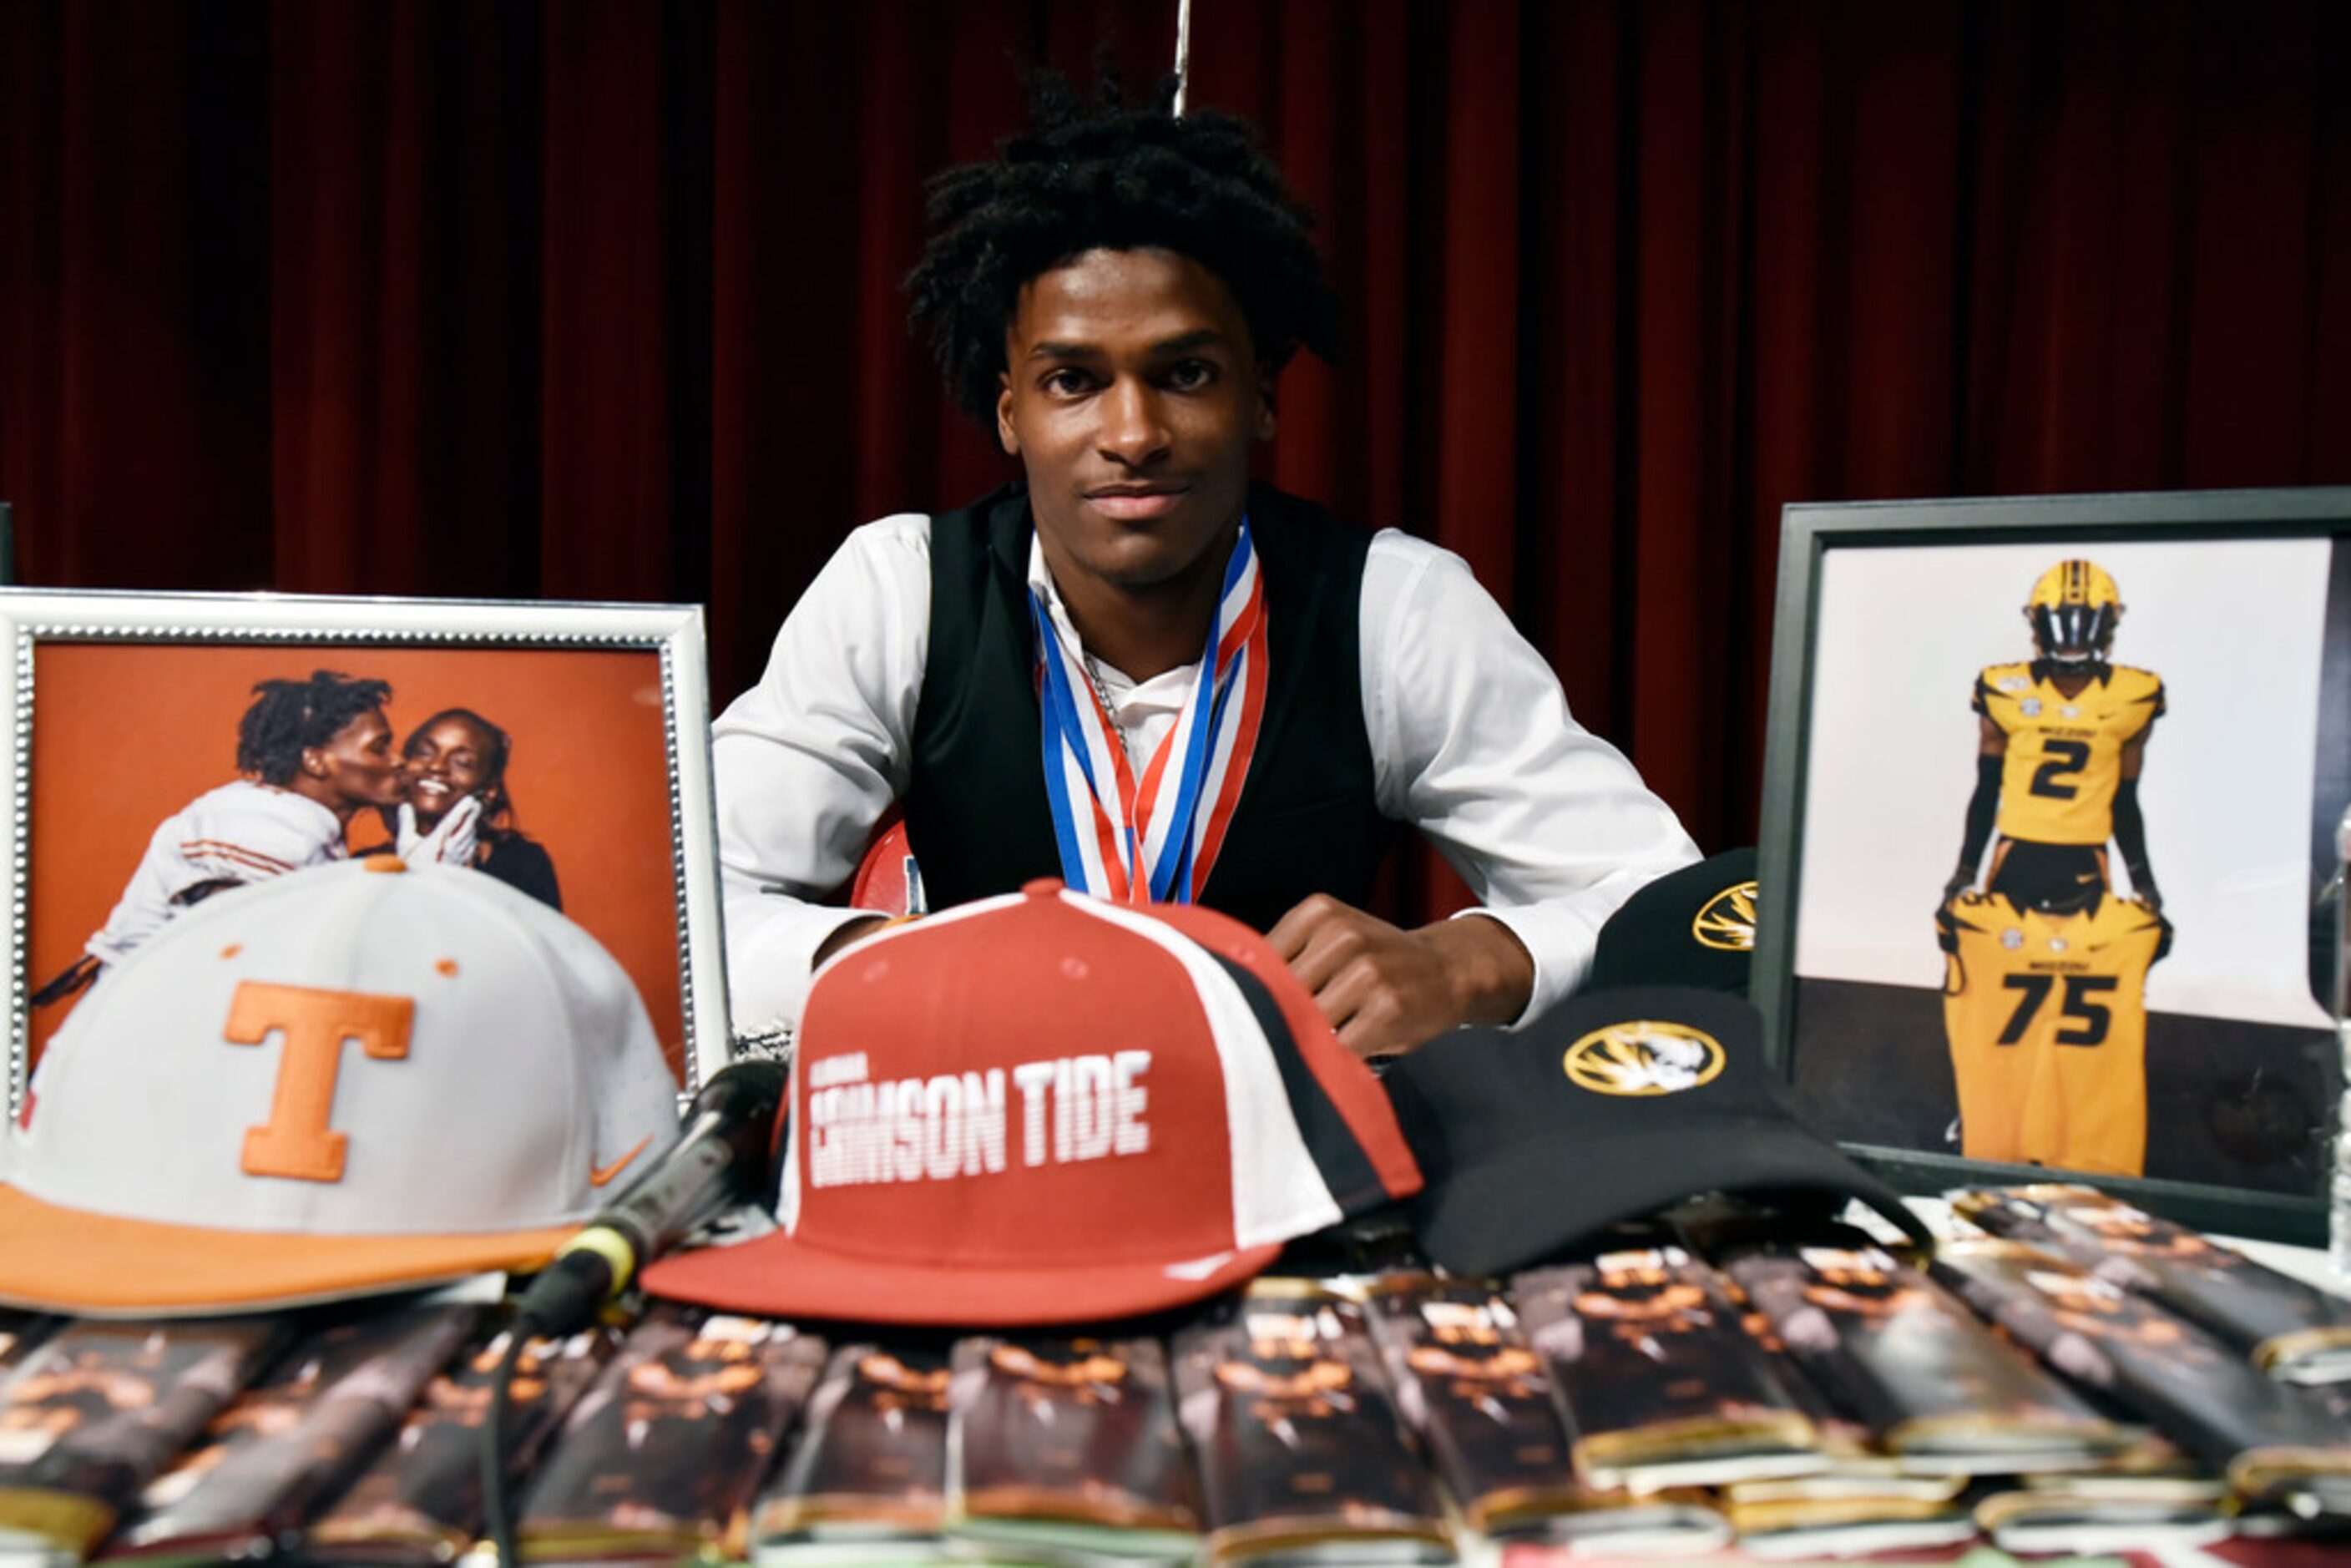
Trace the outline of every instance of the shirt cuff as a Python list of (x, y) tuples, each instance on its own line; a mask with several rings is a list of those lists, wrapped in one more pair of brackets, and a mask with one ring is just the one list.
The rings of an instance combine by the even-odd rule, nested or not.
[(739, 905), (728, 911), (727, 967), (730, 1025), (737, 1037), (796, 1029), (811, 984), (816, 953), (830, 937), (850, 923), (874, 917), (878, 911), (767, 900), (773, 906), (758, 910), (756, 925)]

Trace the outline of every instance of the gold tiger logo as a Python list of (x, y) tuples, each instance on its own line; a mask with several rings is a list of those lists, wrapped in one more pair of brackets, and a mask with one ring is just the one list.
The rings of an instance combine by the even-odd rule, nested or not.
[(1582, 1088), (1614, 1096), (1651, 1096), (1685, 1092), (1710, 1082), (1722, 1070), (1726, 1056), (1719, 1041), (1702, 1031), (1671, 1021), (1632, 1020), (1593, 1030), (1568, 1047), (1562, 1064), (1569, 1079)]
[(1706, 903), (1692, 920), (1692, 935), (1702, 946), (1724, 951), (1751, 952), (1755, 937), (1755, 909), (1759, 883), (1750, 880), (1726, 888)]

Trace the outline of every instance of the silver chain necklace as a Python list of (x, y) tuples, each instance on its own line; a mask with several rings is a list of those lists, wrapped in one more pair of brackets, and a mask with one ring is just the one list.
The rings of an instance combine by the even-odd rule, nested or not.
[(1080, 643), (1081, 662), (1103, 713), (1117, 738), (1123, 754), (1127, 748), (1126, 730), (1094, 655)]

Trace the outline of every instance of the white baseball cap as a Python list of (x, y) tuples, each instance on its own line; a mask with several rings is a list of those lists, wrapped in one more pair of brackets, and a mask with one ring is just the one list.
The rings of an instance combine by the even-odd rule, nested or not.
[(89, 990), (42, 1057), (0, 1173), (0, 1299), (85, 1314), (200, 1312), (288, 1305), (542, 1264), (632, 1175), (658, 1156), (677, 1135), (676, 1087), (631, 979), (592, 936), (554, 910), (470, 868), (406, 867), (391, 855), (313, 869), (219, 895), (173, 921)]

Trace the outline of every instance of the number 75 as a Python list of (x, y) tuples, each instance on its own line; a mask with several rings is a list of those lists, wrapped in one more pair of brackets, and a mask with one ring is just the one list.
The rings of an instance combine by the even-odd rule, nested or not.
[[(2060, 1013), (2071, 1027), (2062, 1028), (2053, 1036), (2056, 1045), (2094, 1048), (2105, 1040), (2111, 1023), (2111, 1009), (2094, 998), (2116, 989), (2119, 981), (2113, 976), (2071, 974), (2064, 976)], [(2043, 974), (2022, 974), (2004, 977), (2003, 988), (2022, 993), (1997, 1043), (2001, 1046), (2019, 1044), (2060, 977)]]

